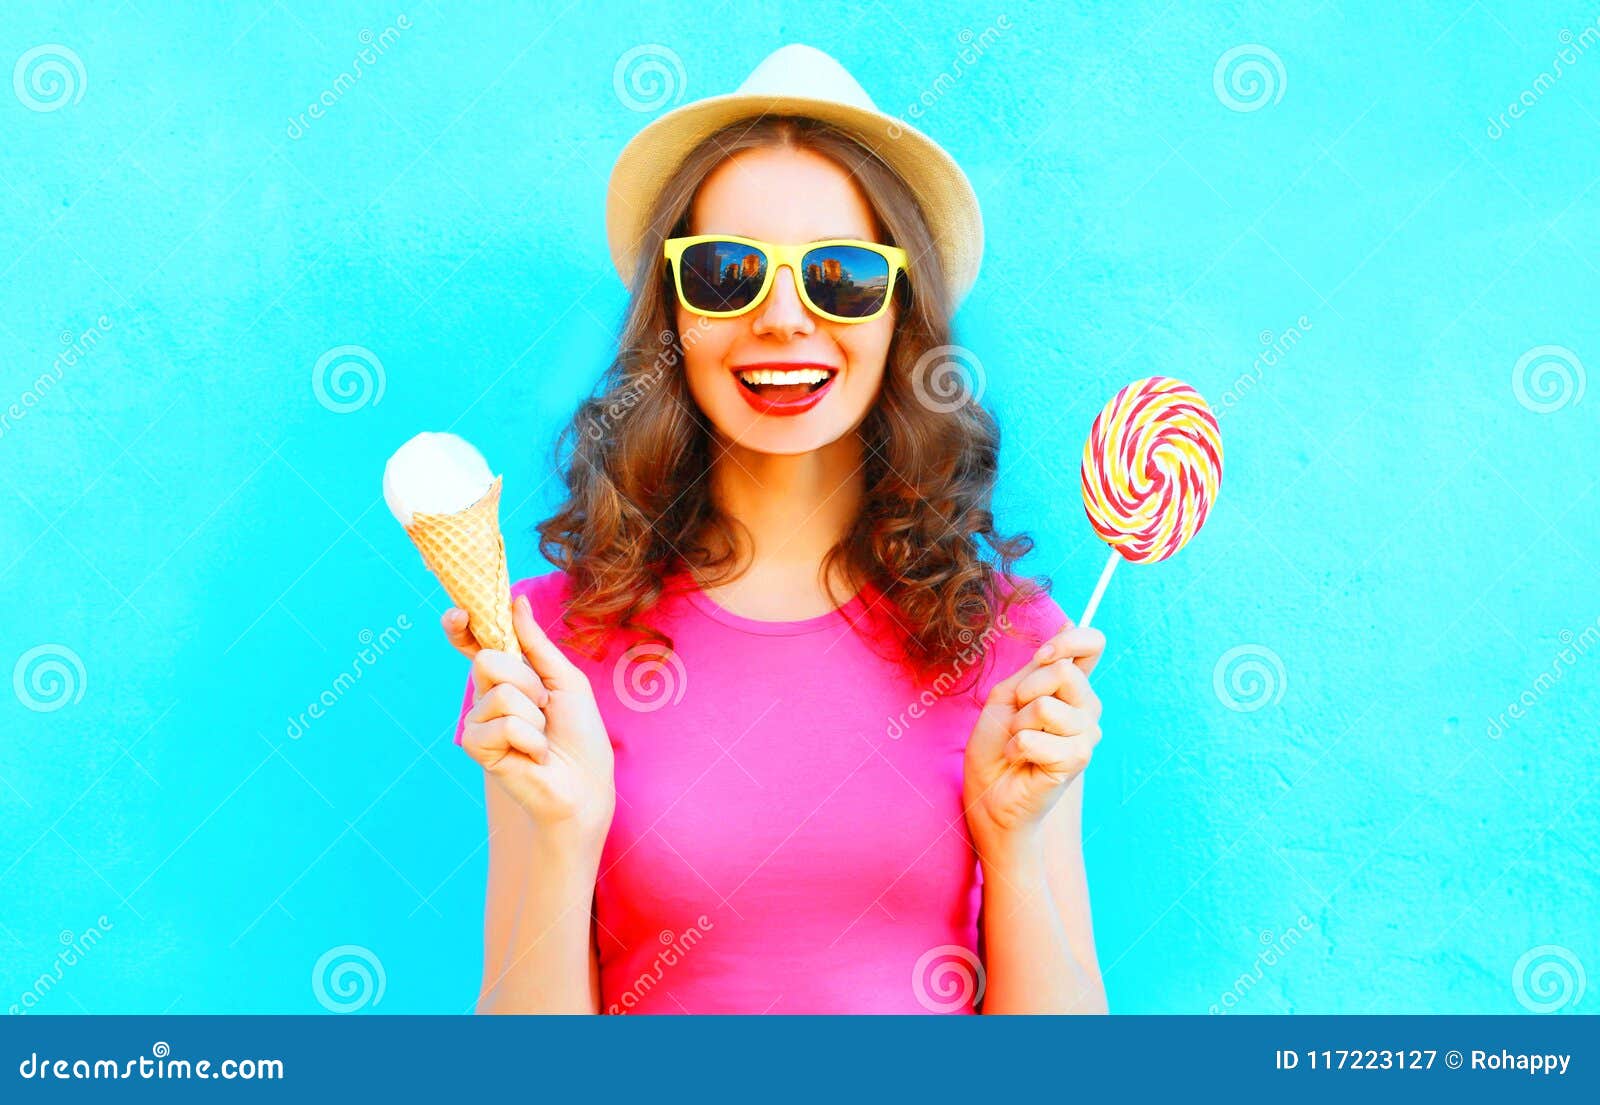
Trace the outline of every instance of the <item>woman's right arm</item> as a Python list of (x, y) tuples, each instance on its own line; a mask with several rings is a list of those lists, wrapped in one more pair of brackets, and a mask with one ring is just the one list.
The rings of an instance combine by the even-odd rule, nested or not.
[(601, 855), (615, 807), (614, 754), (587, 677), (547, 638), (523, 596), (512, 607), (519, 653), (478, 648), (462, 611), (448, 610), (441, 621), (450, 642), (472, 661), (473, 704), (464, 717), (461, 746), (484, 769), (489, 852), (484, 929), (484, 966), (477, 1011), (600, 1013), (599, 970), (590, 918)]
[(484, 773), (489, 837), (489, 865), (484, 924), (484, 974), (477, 1007), (479, 1013), (553, 1012), (600, 1013), (598, 958), (591, 931), (591, 912), (599, 861), (599, 849), (581, 843), (563, 843), (537, 827), (528, 813), (488, 772)]

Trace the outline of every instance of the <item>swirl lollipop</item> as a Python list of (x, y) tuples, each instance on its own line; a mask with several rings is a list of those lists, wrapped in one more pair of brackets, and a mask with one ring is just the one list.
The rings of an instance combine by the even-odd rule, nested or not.
[(1084, 506), (1095, 531), (1113, 549), (1079, 624), (1088, 626), (1119, 559), (1148, 564), (1169, 558), (1199, 531), (1221, 484), (1222, 448), (1218, 422), (1201, 396), (1191, 386), (1170, 377), (1155, 376), (1133, 382), (1118, 393), (1096, 417), (1084, 450), (1081, 472)]

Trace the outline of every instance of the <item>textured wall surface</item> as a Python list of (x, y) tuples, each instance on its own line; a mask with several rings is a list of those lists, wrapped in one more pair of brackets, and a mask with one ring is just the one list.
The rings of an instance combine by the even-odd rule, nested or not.
[(0, 335), (0, 656), (12, 687), (0, 697), (0, 1005), (38, 1011), (466, 1011), (476, 996), (485, 864), (481, 772), (449, 742), (465, 668), (435, 625), (447, 601), (380, 502), (382, 460), (414, 431), (451, 428), (477, 443), (504, 475), (512, 573), (543, 572), (529, 529), (552, 506), (551, 438), (608, 360), (624, 296), (604, 248), (605, 175), (625, 140), (671, 104), (728, 90), (777, 45), (802, 40), (837, 55), (889, 112), (915, 118), (965, 165), (987, 212), (986, 261), (956, 335), (1004, 428), (1001, 521), (1039, 542), (1026, 564), (1076, 617), (1104, 560), (1078, 502), (1077, 459), (1094, 411), (1125, 382), (1159, 372), (1189, 380), (1221, 411), (1228, 471), (1208, 528), (1171, 562), (1119, 570), (1096, 620), (1111, 642), (1096, 676), (1107, 732), (1087, 779), (1085, 831), (1100, 954), (1114, 1010), (1146, 1012), (1595, 1011), (1600, 919), (1600, 495), (1593, 457), (1600, 406), (1584, 375), (1600, 359), (1595, 242), (1600, 235), (1600, 10), (1543, 3), (885, 4), (514, 5), (241, 3), (193, 13), (107, 2), (6, 5), (0, 39)]

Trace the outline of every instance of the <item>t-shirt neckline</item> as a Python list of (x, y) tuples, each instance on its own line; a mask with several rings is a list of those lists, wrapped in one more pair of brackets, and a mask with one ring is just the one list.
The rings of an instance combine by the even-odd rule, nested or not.
[(861, 591), (831, 611), (803, 619), (778, 621), (755, 619), (737, 614), (717, 603), (696, 586), (691, 585), (685, 589), (685, 596), (694, 607), (713, 620), (742, 632), (764, 636), (791, 636), (821, 631), (836, 626), (847, 625), (866, 611), (867, 604)]

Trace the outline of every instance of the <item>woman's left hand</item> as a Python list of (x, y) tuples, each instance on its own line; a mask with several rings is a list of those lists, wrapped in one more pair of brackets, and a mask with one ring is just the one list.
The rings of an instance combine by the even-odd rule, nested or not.
[(964, 765), (964, 801), (969, 830), (981, 856), (992, 857), (1009, 846), (1028, 842), (1065, 789), (1085, 768), (1100, 737), (1101, 703), (1089, 684), (1089, 676), (1104, 651), (1105, 639), (1099, 630), (1075, 628), (1070, 623), (1037, 650), (1026, 666), (993, 687), (966, 746)]

